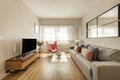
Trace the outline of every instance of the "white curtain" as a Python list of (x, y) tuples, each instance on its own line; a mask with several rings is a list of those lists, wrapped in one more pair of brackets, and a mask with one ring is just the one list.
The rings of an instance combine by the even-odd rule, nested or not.
[(53, 41), (57, 40), (62, 41), (68, 41), (69, 39), (69, 27), (67, 26), (41, 26), (41, 39), (45, 41)]

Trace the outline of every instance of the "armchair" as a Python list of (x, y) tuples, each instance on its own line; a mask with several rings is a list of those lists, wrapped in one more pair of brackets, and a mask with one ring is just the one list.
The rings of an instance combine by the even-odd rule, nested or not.
[(48, 51), (54, 53), (56, 53), (59, 49), (57, 47), (57, 41), (56, 41), (52, 44), (50, 44), (46, 41)]

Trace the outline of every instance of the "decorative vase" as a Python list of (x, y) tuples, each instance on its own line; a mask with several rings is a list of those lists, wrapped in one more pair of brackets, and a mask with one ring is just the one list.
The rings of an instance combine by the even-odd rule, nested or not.
[(56, 53), (57, 56), (61, 56), (61, 53), (59, 52)]

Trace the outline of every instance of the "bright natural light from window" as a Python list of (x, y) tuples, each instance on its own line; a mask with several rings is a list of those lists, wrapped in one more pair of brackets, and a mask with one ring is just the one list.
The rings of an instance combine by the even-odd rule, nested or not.
[(102, 27), (98, 28), (98, 36), (100, 37), (104, 36), (107, 37), (112, 36), (116, 36), (118, 34), (117, 27), (113, 26), (105, 26), (107, 27)]
[(66, 27), (45, 27), (43, 32), (44, 36), (43, 35), (44, 40), (48, 40), (53, 41), (57, 40), (62, 41), (68, 41), (68, 28)]
[(45, 28), (44, 31), (44, 39), (47, 40), (55, 40), (55, 28)]
[(96, 35), (97, 32), (97, 29), (92, 29), (91, 32), (91, 37), (97, 37), (97, 33)]
[(97, 29), (95, 25), (94, 25), (90, 26), (90, 27), (88, 31), (89, 35), (87, 36), (93, 37), (97, 37), (97, 33), (96, 35), (97, 31)]
[(60, 31), (58, 36), (60, 36), (58, 38), (59, 40), (64, 41), (68, 40), (68, 33), (67, 28), (60, 28)]

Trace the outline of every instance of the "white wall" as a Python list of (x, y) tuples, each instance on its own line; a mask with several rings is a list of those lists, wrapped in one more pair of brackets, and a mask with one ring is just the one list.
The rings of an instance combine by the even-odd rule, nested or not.
[(40, 20), (40, 24), (43, 25), (80, 25), (80, 21), (82, 20), (78, 19), (66, 18), (65, 19), (63, 18), (54, 18), (56, 19), (52, 18), (54, 19), (41, 18)]
[(81, 23), (82, 27), (82, 38), (83, 38), (85, 43), (93, 44), (107, 47), (113, 48), (120, 49), (120, 37), (114, 38), (100, 38), (90, 39), (86, 38), (86, 23), (97, 16), (101, 14), (107, 10), (111, 8), (119, 3), (120, 3), (120, 0), (101, 0), (101, 2), (100, 2), (95, 6), (94, 7), (93, 9), (92, 9), (83, 17), (81, 22), (83, 23)]
[[(0, 37), (4, 38), (3, 39), (2, 41), (0, 38), (0, 79), (1, 79), (6, 75), (5, 70), (5, 66), (4, 68), (5, 63), (5, 59), (6, 60), (9, 58), (14, 57), (12, 56), (16, 55), (20, 54), (20, 43), (23, 37), (24, 38), (29, 37), (34, 38), (38, 38), (38, 34), (34, 33), (34, 23), (39, 23), (38, 19), (29, 8), (27, 8), (21, 0), (0, 0)], [(14, 55), (13, 48), (14, 42), (16, 45), (16, 50), (17, 50), (15, 54)]]

